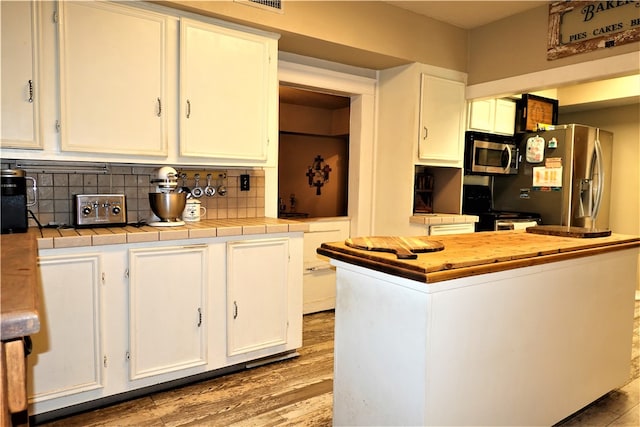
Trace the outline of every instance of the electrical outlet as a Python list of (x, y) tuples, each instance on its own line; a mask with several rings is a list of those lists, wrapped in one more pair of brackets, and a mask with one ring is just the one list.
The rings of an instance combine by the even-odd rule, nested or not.
[(250, 189), (250, 175), (246, 174), (242, 174), (244, 175), (240, 175), (240, 191), (249, 191)]

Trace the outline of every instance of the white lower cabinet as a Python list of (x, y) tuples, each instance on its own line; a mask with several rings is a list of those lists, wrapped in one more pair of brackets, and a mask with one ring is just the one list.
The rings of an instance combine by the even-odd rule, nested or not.
[(204, 366), (207, 362), (206, 335), (206, 295), (208, 279), (207, 264), (207, 244), (193, 246), (175, 246), (145, 249), (147, 248), (129, 250), (129, 379), (134, 380), (183, 370), (199, 366), (204, 370)]
[(235, 356), (273, 347), (282, 346), (287, 343), (288, 315), (289, 260), (289, 239), (283, 238), (252, 240), (227, 242), (227, 357)]
[(104, 326), (102, 320), (102, 275), (101, 256), (97, 253), (84, 253), (68, 255), (39, 257), (39, 266), (41, 273), (41, 298), (40, 313), (41, 327), (40, 332), (32, 336), (33, 352), (28, 358), (28, 377), (32, 379), (28, 384), (28, 396), (37, 412), (41, 407), (46, 411), (51, 401), (56, 399), (63, 404), (72, 404), (80, 401), (96, 399), (103, 396), (104, 380), (104, 357), (103, 342)]
[(335, 268), (331, 266), (328, 258), (318, 254), (316, 250), (324, 242), (330, 242), (343, 241), (349, 237), (350, 231), (350, 222), (349, 218), (330, 220), (309, 221), (309, 231), (304, 233), (304, 260), (303, 283), (303, 313), (307, 314), (335, 308)]
[(41, 331), (33, 336), (33, 353), (28, 357), (30, 415), (40, 415), (54, 411), (59, 415), (90, 408), (93, 401), (148, 387), (227, 367), (270, 357), (288, 356), (302, 345), (302, 268), (303, 232), (112, 245), (92, 247), (41, 250), (39, 254), (41, 281)]

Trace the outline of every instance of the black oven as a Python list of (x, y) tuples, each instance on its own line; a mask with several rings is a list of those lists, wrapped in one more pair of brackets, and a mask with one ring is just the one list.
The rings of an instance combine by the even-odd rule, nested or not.
[(527, 212), (497, 211), (492, 209), (492, 196), (490, 187), (482, 185), (464, 185), (463, 190), (463, 199), (462, 214), (473, 215), (480, 217), (475, 226), (475, 231), (493, 231), (514, 229), (541, 224), (541, 216), (537, 213)]

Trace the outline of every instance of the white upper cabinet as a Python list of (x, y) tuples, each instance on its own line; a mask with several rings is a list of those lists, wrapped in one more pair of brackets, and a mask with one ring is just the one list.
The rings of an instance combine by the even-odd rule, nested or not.
[(420, 101), (418, 156), (420, 160), (432, 163), (453, 166), (461, 166), (463, 157), (463, 145), (465, 102), (465, 84), (462, 82), (421, 74)]
[(513, 135), (515, 127), (516, 105), (514, 101), (503, 99), (497, 99), (496, 104), (494, 128), (494, 132), (496, 133), (508, 135)]
[(490, 132), (493, 128), (495, 120), (495, 99), (482, 100), (472, 101), (468, 103), (468, 129), (471, 130), (486, 132)]
[(277, 42), (275, 38), (182, 18), (180, 33), (180, 133), (179, 154), (185, 157), (202, 157), (219, 160), (227, 164), (264, 164), (269, 159), (269, 144), (277, 145), (272, 134), (277, 128)]
[(487, 99), (468, 102), (468, 129), (477, 131), (507, 135), (514, 135), (516, 107), (515, 102), (507, 99)]
[(114, 3), (65, 1), (59, 3), (59, 43), (61, 139), (61, 147), (63, 151), (153, 156), (167, 156), (167, 117), (171, 110), (166, 101), (166, 17), (159, 14)]
[(39, 95), (40, 79), (38, 55), (39, 39), (39, 7), (38, 2), (30, 1), (4, 1), (0, 3), (1, 13), (1, 114), (1, 147), (6, 148), (42, 148), (42, 141), (39, 132), (39, 111), (40, 99)]

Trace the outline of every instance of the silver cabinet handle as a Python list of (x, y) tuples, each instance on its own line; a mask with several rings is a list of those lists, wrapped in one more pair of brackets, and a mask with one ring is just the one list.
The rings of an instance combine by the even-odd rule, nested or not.
[(324, 265), (305, 268), (305, 271), (310, 272), (319, 271), (328, 270), (332, 269), (332, 266), (329, 264)]
[(238, 315), (238, 310), (237, 303), (238, 302), (234, 301), (234, 310), (233, 319), (236, 319)]
[(191, 108), (190, 100), (187, 99), (186, 104), (186, 117), (187, 119), (190, 118)]
[(31, 103), (34, 101), (33, 96), (33, 82), (32, 80), (28, 80), (28, 89), (29, 95), (28, 102)]
[(157, 116), (160, 117), (161, 117), (162, 111), (162, 107), (161, 100), (158, 96), (157, 101), (158, 107)]
[(201, 308), (198, 308), (198, 320), (197, 327), (200, 327), (202, 324), (202, 313)]

